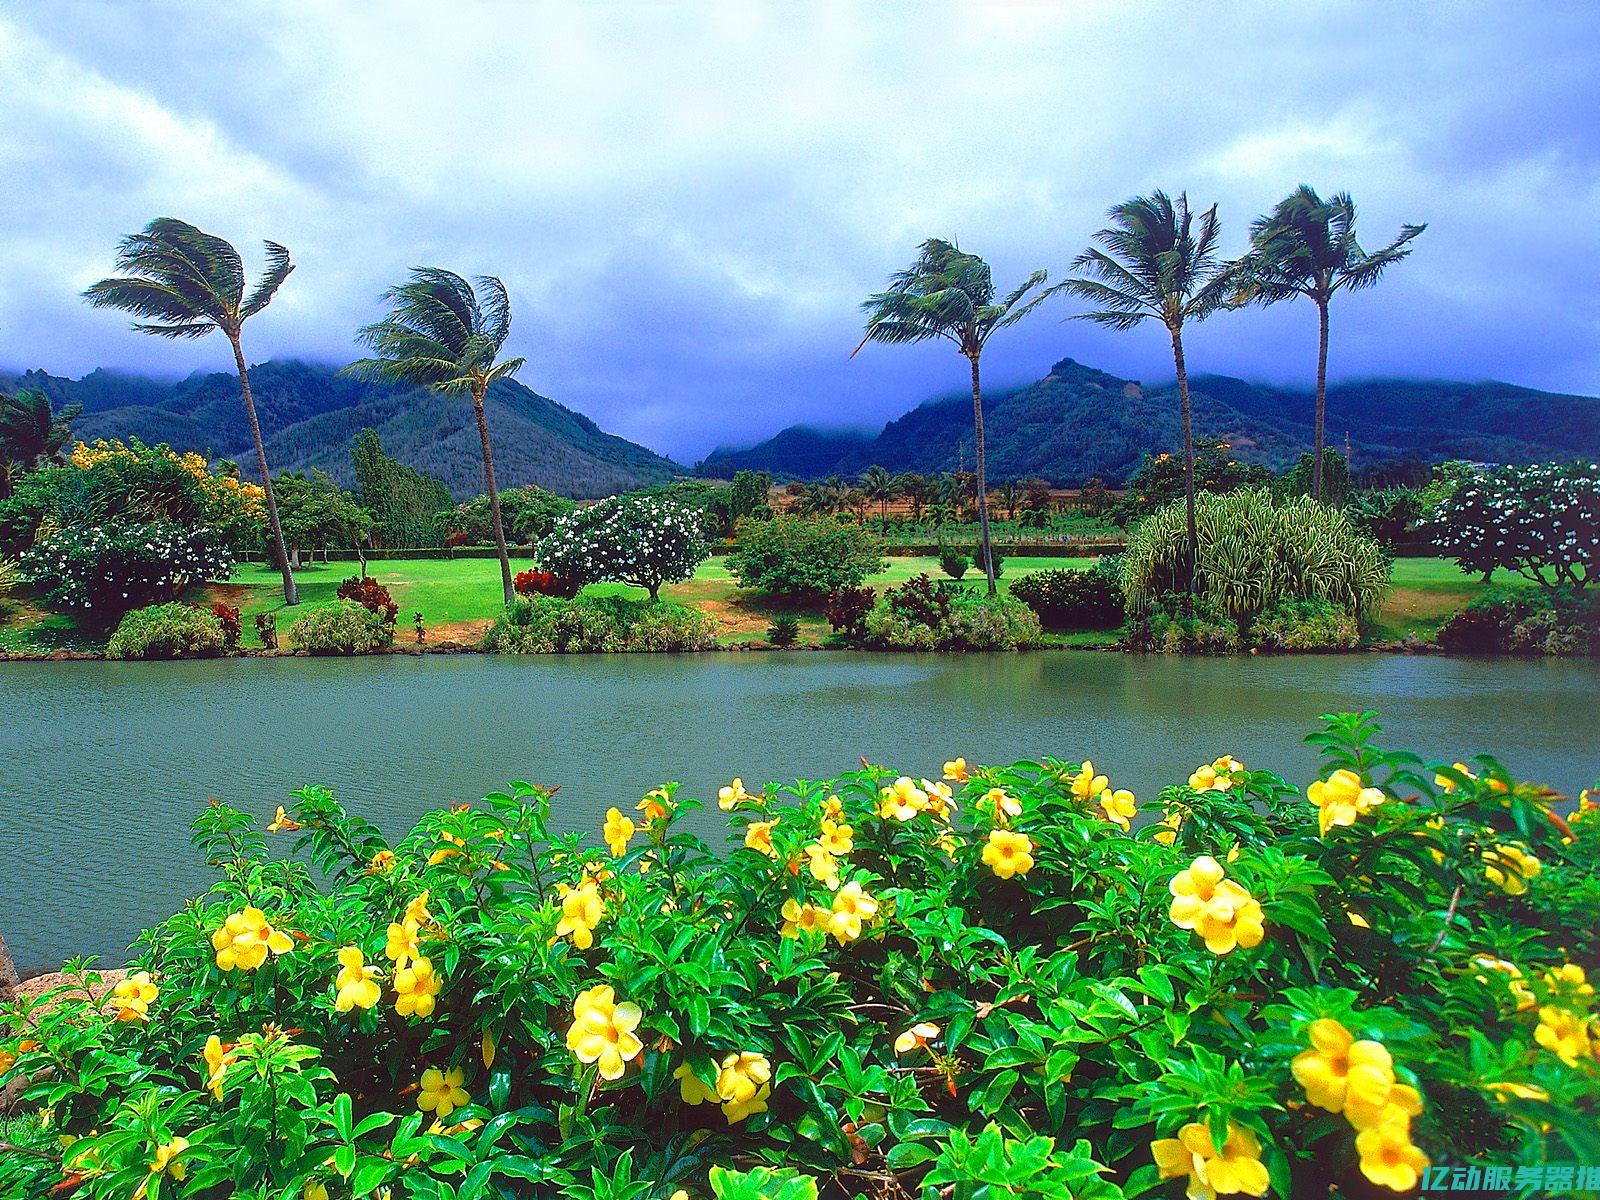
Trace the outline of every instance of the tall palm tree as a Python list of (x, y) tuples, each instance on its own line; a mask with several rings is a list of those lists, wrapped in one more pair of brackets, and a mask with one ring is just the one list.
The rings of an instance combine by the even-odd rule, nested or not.
[(874, 464), (868, 467), (860, 476), (861, 491), (866, 499), (878, 501), (880, 508), (880, 524), (882, 529), (887, 530), (887, 506), (889, 502), (899, 496), (901, 491), (898, 477), (892, 475), (881, 465)]
[(985, 442), (980, 370), (981, 355), (992, 333), (1017, 323), (1052, 294), (1044, 285), (1048, 273), (1039, 269), (1005, 296), (997, 298), (989, 265), (980, 257), (960, 251), (956, 245), (938, 238), (923, 242), (913, 266), (892, 276), (888, 290), (870, 296), (861, 307), (868, 318), (865, 335), (852, 353), (852, 357), (869, 341), (897, 344), (940, 338), (951, 341), (970, 364), (975, 439), (976, 485), (980, 533), (980, 552), (990, 595), (996, 588), (987, 503)]
[(232, 244), (179, 219), (158, 217), (141, 232), (126, 236), (119, 245), (115, 268), (123, 274), (98, 281), (83, 293), (93, 306), (121, 309), (143, 319), (132, 326), (137, 331), (168, 338), (197, 338), (220, 329), (232, 347), (265, 498), (273, 552), (282, 575), (286, 605), (298, 604), (298, 591), (290, 567), (241, 340), (243, 323), (265, 309), (294, 268), (286, 247), (266, 240), (266, 271), (247, 295), (242, 260)]
[(1184, 449), (1189, 574), (1192, 579), (1197, 557), (1194, 454), (1191, 402), (1182, 340), (1185, 323), (1204, 319), (1226, 304), (1228, 289), (1237, 285), (1233, 265), (1218, 259), (1219, 226), (1215, 204), (1200, 214), (1192, 214), (1185, 193), (1175, 201), (1160, 191), (1122, 201), (1109, 211), (1109, 225), (1093, 236), (1097, 244), (1076, 257), (1072, 268), (1081, 273), (1059, 286), (1097, 307), (1074, 318), (1088, 319), (1118, 330), (1130, 330), (1149, 318), (1159, 321), (1169, 333), (1177, 378)]
[(48, 396), (41, 390), (23, 389), (14, 396), (0, 395), (0, 500), (10, 496), (12, 489), (12, 471), (29, 470), (44, 462), (59, 462), (62, 450), (71, 436), (70, 422), (82, 412), (82, 405), (71, 405), (58, 413), (54, 412)]
[(471, 398), (479, 432), (492, 529), (499, 555), (505, 604), (512, 604), (515, 594), (497, 486), (484, 400), (491, 383), (513, 376), (524, 363), (524, 358), (497, 359), (510, 331), (511, 317), (508, 293), (498, 277), (478, 276), (470, 283), (455, 272), (433, 267), (415, 267), (407, 282), (391, 288), (383, 295), (391, 310), (385, 318), (361, 329), (357, 336), (375, 355), (351, 364), (346, 370), (362, 377), (423, 386), (447, 394), (467, 393)]
[(1308, 185), (1303, 184), (1251, 225), (1252, 246), (1244, 261), (1241, 300), (1269, 304), (1304, 296), (1315, 304), (1320, 322), (1314, 410), (1313, 497), (1321, 502), (1324, 495), (1325, 406), (1330, 302), (1337, 291), (1363, 289), (1375, 285), (1386, 269), (1411, 254), (1411, 243), (1427, 226), (1405, 224), (1396, 238), (1384, 248), (1368, 253), (1357, 241), (1355, 205), (1348, 193), (1339, 193), (1325, 201)]

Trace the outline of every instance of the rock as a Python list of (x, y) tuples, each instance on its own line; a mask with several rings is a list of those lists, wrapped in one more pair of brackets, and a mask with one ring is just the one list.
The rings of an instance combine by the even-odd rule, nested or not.
[(8, 950), (4, 937), (0, 935), (0, 1001), (12, 1000), (21, 981), (17, 970)]

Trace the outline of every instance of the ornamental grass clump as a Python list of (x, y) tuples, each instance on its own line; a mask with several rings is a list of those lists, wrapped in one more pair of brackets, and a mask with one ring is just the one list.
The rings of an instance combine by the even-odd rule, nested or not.
[(1312, 737), (1323, 763), (1303, 789), (1228, 754), (1173, 766), (1174, 786), (1136, 798), (1110, 752), (988, 766), (950, 753), (903, 772), (871, 763), (833, 779), (757, 786), (732, 777), (706, 805), (669, 782), (570, 833), (572, 813), (553, 819), (554, 788), (527, 783), (426, 816), (393, 842), (318, 787), (301, 790), (266, 822), (214, 801), (194, 821), (192, 839), (216, 883), (138, 940), (128, 976), (98, 1003), (80, 981), (0, 1007), (0, 1083), (21, 1098), (0, 1163), (0, 1198), (77, 1195), (90, 1200), (551, 1196), (783, 1200), (988, 1194), (1035, 1198), (1414, 1195), (1429, 1169), (1470, 1160), (1515, 1169), (1590, 1160), (1600, 1108), (1600, 1029), (1592, 974), (1600, 960), (1600, 806), (1515, 780), (1493, 759), (1431, 764), (1384, 749), (1370, 714), (1342, 714)]

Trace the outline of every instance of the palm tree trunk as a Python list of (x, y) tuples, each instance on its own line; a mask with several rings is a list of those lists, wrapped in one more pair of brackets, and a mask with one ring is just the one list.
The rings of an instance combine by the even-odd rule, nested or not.
[(974, 422), (977, 501), (980, 529), (980, 551), (989, 595), (995, 595), (997, 590), (992, 555), (987, 497), (985, 438), (980, 378), (979, 355), (973, 352), (970, 357)]
[(1180, 400), (1180, 413), (1184, 444), (1185, 488), (1186, 496), (1186, 522), (1188, 546), (1188, 588), (1192, 594), (1197, 566), (1198, 550), (1195, 503), (1195, 469), (1191, 401), (1181, 337), (1181, 328), (1171, 328), (1171, 335)]
[(1315, 500), (1322, 502), (1324, 497), (1325, 410), (1326, 390), (1326, 368), (1329, 339), (1329, 308), (1326, 300), (1319, 300), (1318, 304), (1319, 318), (1319, 347), (1316, 380), (1314, 426), (1314, 454), (1312, 495)]
[(472, 395), (483, 457), (485, 482), (491, 512), (492, 530), (498, 551), (501, 569), (505, 605), (509, 607), (514, 601), (515, 593), (494, 470), (493, 459), (484, 403), (485, 387), (474, 387)]
[(235, 357), (242, 395), (262, 481), (275, 561), (282, 574), (286, 606), (298, 605), (298, 588), (294, 578), (285, 544), (273, 486), (264, 449), (264, 445), (240, 338), (237, 333), (230, 333), (229, 337)]

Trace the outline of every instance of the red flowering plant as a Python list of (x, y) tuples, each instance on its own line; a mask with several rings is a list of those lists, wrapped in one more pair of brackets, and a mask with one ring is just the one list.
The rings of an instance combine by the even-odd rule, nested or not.
[(557, 575), (551, 572), (536, 570), (523, 570), (514, 577), (514, 587), (518, 595), (525, 597), (540, 596), (549, 596), (561, 598), (571, 598), (576, 596), (581, 587), (581, 583), (575, 580)]

